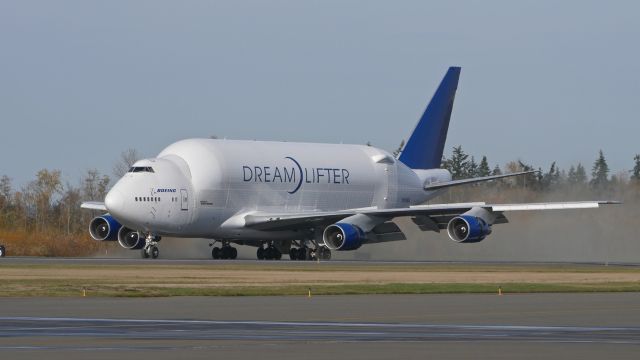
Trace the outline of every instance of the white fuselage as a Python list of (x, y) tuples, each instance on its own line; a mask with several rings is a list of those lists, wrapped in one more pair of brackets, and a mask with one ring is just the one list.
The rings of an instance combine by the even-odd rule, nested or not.
[(425, 183), (448, 181), (452, 178), (448, 171), (440, 169), (414, 171), (395, 159), (387, 152), (370, 146), (354, 145), (199, 139), (190, 139), (177, 142), (169, 146), (155, 158), (138, 161), (133, 168), (148, 170), (130, 172), (117, 182), (105, 199), (106, 208), (118, 221), (129, 228), (161, 235), (244, 240), (266, 240), (270, 237), (295, 239), (301, 235), (293, 231), (271, 231), (267, 233), (244, 228), (241, 215), (255, 212), (288, 213), (331, 211), (358, 208), (399, 208), (422, 203), (438, 194), (422, 190)]

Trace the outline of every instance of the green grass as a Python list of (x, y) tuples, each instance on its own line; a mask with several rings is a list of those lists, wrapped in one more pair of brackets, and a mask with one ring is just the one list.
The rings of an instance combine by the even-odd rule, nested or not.
[(640, 273), (640, 266), (632, 266), (592, 264), (485, 264), (431, 263), (386, 263), (372, 264), (362, 263), (342, 264), (334, 262), (304, 262), (280, 263), (258, 262), (254, 264), (212, 263), (205, 265), (158, 265), (150, 262), (138, 265), (116, 265), (66, 264), (4, 264), (0, 261), (0, 271), (4, 268), (29, 269), (71, 269), (81, 271), (85, 269), (106, 269), (110, 268), (122, 270), (143, 270), (147, 271), (155, 269), (165, 270), (169, 268), (176, 270), (194, 270), (213, 271), (217, 270), (260, 271), (330, 272), (345, 272), (354, 271), (385, 272), (389, 271), (400, 272), (439, 272), (443, 271), (456, 272), (508, 272), (559, 273), (563, 272), (582, 273)]
[(640, 292), (640, 283), (627, 283), (623, 282), (572, 284), (511, 283), (505, 285), (491, 284), (373, 284), (327, 285), (308, 286), (304, 285), (280, 286), (240, 286), (218, 287), (173, 287), (139, 286), (132, 285), (118, 286), (103, 284), (83, 284), (79, 282), (52, 282), (48, 283), (28, 282), (15, 282), (4, 283), (0, 296), (5, 297), (35, 297), (39, 296), (58, 297), (81, 297), (85, 288), (87, 297), (160, 297), (183, 296), (307, 296), (310, 288), (312, 296), (323, 295), (359, 295), (382, 294), (496, 294), (500, 285), (504, 294), (541, 293), (615, 292)]

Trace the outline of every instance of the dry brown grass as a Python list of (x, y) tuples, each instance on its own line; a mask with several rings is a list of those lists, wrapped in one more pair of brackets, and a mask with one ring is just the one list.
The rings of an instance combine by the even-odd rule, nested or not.
[(68, 257), (89, 256), (103, 249), (107, 245), (97, 241), (93, 241), (88, 234), (81, 235), (73, 234), (48, 233), (0, 230), (0, 244), (4, 245), (10, 253), (11, 256), (25, 256)]

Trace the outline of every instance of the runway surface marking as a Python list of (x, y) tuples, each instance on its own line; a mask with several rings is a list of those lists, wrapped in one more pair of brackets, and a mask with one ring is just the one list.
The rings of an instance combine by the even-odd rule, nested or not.
[[(345, 342), (458, 341), (508, 341), (558, 343), (596, 343), (640, 345), (640, 327), (547, 326), (416, 324), (379, 323), (317, 322), (243, 321), (189, 320), (153, 320), (131, 319), (28, 317), (0, 317), (0, 338), (31, 338), (52, 337), (111, 338), (133, 340), (198, 340), (309, 341)], [(0, 349), (41, 348), (38, 346), (30, 346), (0, 345)], [(80, 345), (76, 350), (87, 347)]]

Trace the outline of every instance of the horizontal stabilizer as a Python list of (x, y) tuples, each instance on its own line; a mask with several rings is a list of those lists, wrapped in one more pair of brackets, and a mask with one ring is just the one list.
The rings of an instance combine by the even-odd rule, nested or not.
[(475, 183), (494, 180), (497, 179), (516, 176), (528, 174), (533, 173), (538, 171), (532, 170), (534, 171), (527, 171), (497, 175), (465, 179), (456, 180), (444, 182), (434, 183), (429, 184), (424, 186), (424, 190), (436, 190), (448, 187)]

